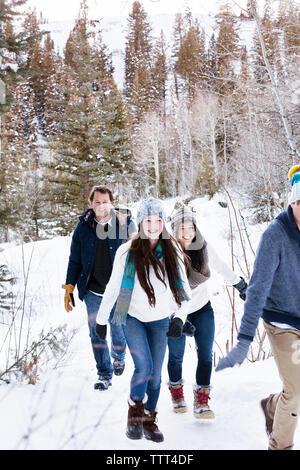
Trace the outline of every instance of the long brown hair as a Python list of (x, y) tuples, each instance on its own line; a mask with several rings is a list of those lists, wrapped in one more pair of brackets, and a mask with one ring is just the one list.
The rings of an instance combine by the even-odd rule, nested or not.
[(141, 286), (147, 295), (150, 306), (155, 306), (156, 302), (155, 293), (149, 277), (150, 266), (152, 266), (157, 277), (166, 287), (167, 285), (165, 279), (167, 278), (176, 303), (180, 306), (181, 302), (179, 290), (176, 280), (180, 278), (179, 269), (178, 249), (180, 249), (175, 238), (167, 232), (166, 228), (164, 227), (159, 239), (162, 246), (162, 258), (158, 259), (154, 252), (155, 248), (152, 247), (148, 238), (143, 235), (143, 231), (142, 224), (140, 224), (138, 233), (132, 241), (130, 251), (130, 258), (135, 264), (135, 269)]

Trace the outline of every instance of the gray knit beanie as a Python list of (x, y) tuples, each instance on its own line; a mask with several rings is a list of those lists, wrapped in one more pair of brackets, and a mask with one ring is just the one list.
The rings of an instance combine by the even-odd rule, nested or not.
[(165, 224), (166, 220), (166, 213), (162, 203), (159, 199), (156, 199), (152, 197), (142, 201), (141, 202), (138, 208), (136, 221), (138, 226), (141, 223), (144, 218), (149, 216), (152, 215), (156, 215), (160, 217), (163, 221)]
[(183, 205), (170, 219), (171, 227), (174, 237), (177, 238), (178, 234), (178, 230), (180, 225), (185, 222), (193, 222), (196, 232), (195, 238), (194, 242), (190, 245), (189, 250), (197, 250), (202, 248), (204, 244), (204, 239), (202, 235), (197, 227), (196, 218), (196, 213), (191, 209)]
[(189, 208), (185, 206), (183, 206), (172, 216), (171, 217), (170, 221), (172, 230), (175, 237), (177, 236), (178, 229), (180, 225), (184, 222), (193, 222), (196, 227), (196, 221), (195, 212), (194, 212)]

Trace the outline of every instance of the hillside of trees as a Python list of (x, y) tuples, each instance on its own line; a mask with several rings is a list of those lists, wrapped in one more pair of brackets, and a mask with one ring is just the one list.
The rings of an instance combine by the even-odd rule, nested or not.
[[(275, 12), (271, 0), (265, 0), (263, 11), (258, 12), (255, 0), (248, 0), (247, 8), (234, 15), (230, 2), (224, 4), (215, 18), (217, 27), (210, 38), (189, 9), (174, 16), (172, 43), (166, 42), (163, 30), (157, 38), (153, 34), (148, 15), (141, 2), (135, 1), (128, 17), (124, 58), (124, 89), (119, 89), (115, 81), (111, 52), (103, 40), (100, 19), (90, 18), (86, 0), (82, 1), (78, 15), (63, 51), (56, 51), (51, 35), (42, 31), (41, 24), (46, 20), (35, 11), (26, 10), (26, 0), (0, 0), (0, 78), (6, 87), (6, 102), (0, 105), (1, 120), (0, 175), (0, 242), (9, 241), (11, 234), (20, 233), (25, 241), (67, 234), (74, 228), (74, 220), (86, 208), (89, 191), (93, 184), (109, 184), (113, 189), (119, 203), (135, 201), (150, 194), (161, 198), (178, 196), (189, 197), (212, 195), (223, 189), (247, 201), (247, 207), (252, 209), (255, 221), (269, 221), (284, 207), (289, 189), (287, 174), (290, 167), (300, 161), (299, 99), (300, 77), (299, 71), (300, 15), (299, 3), (292, 0), (281, 0)], [(245, 22), (253, 22), (255, 31), (251, 49), (241, 45), (239, 33)]]

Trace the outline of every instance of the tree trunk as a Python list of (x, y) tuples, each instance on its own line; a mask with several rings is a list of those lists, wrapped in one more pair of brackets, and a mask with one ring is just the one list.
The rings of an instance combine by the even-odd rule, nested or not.
[(252, 0), (249, 0), (252, 14), (255, 20), (257, 28), (260, 45), (261, 45), (264, 62), (271, 82), (271, 87), (276, 99), (278, 106), (286, 137), (290, 148), (292, 152), (292, 161), (294, 165), (296, 162), (295, 157), (299, 158), (300, 154), (293, 137), (287, 118), (287, 113), (282, 99), (280, 95), (270, 63), (267, 57), (265, 42), (262, 33), (260, 25), (260, 21)]

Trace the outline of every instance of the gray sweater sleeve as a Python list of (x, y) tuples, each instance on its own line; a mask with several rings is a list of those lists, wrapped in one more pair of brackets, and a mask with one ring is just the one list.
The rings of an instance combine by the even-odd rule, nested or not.
[(273, 282), (274, 274), (279, 264), (280, 260), (279, 247), (280, 249), (280, 241), (275, 239), (270, 232), (269, 227), (262, 236), (258, 248), (253, 268), (253, 272), (247, 289), (246, 300), (244, 306), (244, 311), (238, 335), (238, 339), (243, 338), (253, 340), (259, 320), (261, 316)]

